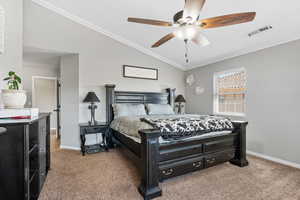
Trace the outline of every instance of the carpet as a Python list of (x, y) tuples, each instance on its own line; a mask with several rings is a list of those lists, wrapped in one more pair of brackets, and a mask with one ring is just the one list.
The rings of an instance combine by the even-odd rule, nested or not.
[[(250, 164), (248, 167), (242, 168), (226, 163), (211, 168), (174, 178), (161, 183), (161, 187), (164, 195), (156, 200), (300, 200), (300, 170), (278, 164), (250, 156), (248, 157)], [(114, 149), (109, 152), (105, 152), (92, 154), (82, 157), (79, 151), (61, 150), (52, 151), (51, 169), (48, 174), (47, 179), (39, 199), (42, 200), (143, 200), (136, 189), (139, 184), (140, 178), (134, 165), (118, 150)]]

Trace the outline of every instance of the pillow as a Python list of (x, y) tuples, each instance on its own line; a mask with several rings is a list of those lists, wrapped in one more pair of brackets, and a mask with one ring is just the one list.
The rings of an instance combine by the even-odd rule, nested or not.
[(162, 114), (175, 114), (172, 107), (170, 106), (172, 105), (166, 104), (147, 104), (146, 107), (149, 115)]
[(124, 103), (122, 104), (113, 104), (112, 107), (113, 105), (114, 118), (116, 118), (124, 116), (131, 116), (146, 115), (146, 113), (145, 106), (142, 104), (128, 104)]

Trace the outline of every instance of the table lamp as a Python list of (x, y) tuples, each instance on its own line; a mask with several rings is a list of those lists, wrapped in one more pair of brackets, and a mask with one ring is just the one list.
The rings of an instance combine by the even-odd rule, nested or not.
[(96, 94), (94, 93), (96, 92), (88, 92), (88, 93), (84, 100), (82, 101), (85, 103), (90, 103), (89, 107), (88, 107), (91, 111), (91, 121), (89, 121), (89, 124), (92, 125), (96, 125), (97, 123), (95, 119), (95, 110), (97, 109), (97, 105), (95, 105), (96, 102), (100, 102), (100, 101)]
[(185, 97), (184, 99), (183, 95), (178, 95), (175, 100), (176, 101), (174, 102), (179, 104), (175, 106), (178, 107), (178, 113), (181, 114), (182, 114), (182, 109), (183, 105), (182, 104), (186, 102)]

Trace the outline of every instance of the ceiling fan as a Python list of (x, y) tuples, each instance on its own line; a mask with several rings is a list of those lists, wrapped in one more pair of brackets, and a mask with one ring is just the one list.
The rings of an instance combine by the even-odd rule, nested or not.
[[(202, 28), (203, 29), (215, 28), (244, 23), (248, 22), (253, 21), (256, 15), (256, 12), (249, 12), (232, 14), (199, 20), (199, 16), (204, 5), (206, 0), (185, 0), (184, 10), (178, 12), (174, 15), (173, 20), (175, 22), (169, 22), (157, 20), (138, 18), (128, 18), (128, 22), (138, 23), (151, 25), (169, 27), (176, 27), (175, 31), (163, 37), (158, 41), (152, 45), (152, 49), (158, 47), (175, 37), (184, 40), (187, 46), (187, 41), (192, 41), (196, 44), (201, 46), (205, 46), (210, 44), (206, 37), (201, 33)], [(187, 52), (185, 56), (187, 59)]]

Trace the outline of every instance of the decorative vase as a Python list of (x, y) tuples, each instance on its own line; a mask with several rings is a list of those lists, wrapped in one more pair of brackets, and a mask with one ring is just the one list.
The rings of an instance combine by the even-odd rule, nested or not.
[(7, 108), (14, 109), (23, 108), (26, 103), (27, 98), (26, 93), (26, 91), (22, 90), (13, 90), (3, 89), (2, 92), (2, 101), (6, 109)]

